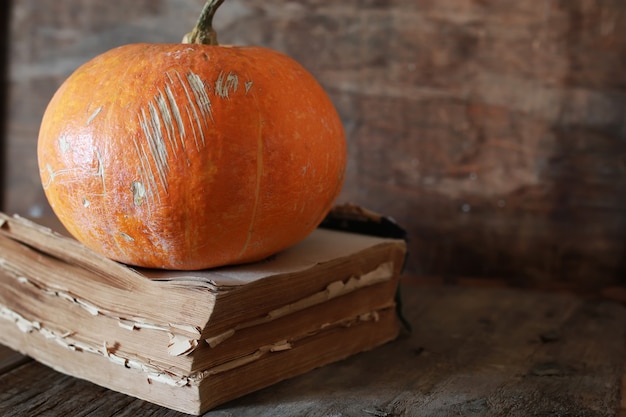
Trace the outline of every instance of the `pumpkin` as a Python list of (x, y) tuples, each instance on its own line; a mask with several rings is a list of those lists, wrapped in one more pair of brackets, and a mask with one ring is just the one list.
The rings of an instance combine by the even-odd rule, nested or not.
[(38, 141), (38, 161), (41, 181), (51, 208), (68, 231), (79, 241), (113, 260), (141, 267), (190, 270), (257, 261), (287, 248), (309, 235), (325, 217), (341, 190), (346, 162), (346, 143), (341, 121), (327, 94), (311, 74), (291, 58), (268, 48), (218, 45), (211, 24), (215, 11), (222, 1), (208, 1), (194, 31), (181, 44), (130, 44), (113, 49), (80, 66), (60, 87), (50, 101), (42, 119)]

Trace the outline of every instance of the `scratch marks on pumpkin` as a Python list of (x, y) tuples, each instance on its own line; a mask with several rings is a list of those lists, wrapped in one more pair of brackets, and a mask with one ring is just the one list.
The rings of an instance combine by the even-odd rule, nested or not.
[(60, 151), (65, 154), (70, 148), (70, 144), (65, 135), (61, 135), (58, 140), (59, 146)]
[(188, 82), (191, 88), (195, 98), (196, 103), (199, 108), (201, 113), (204, 117), (208, 117), (214, 122), (212, 113), (211, 104), (207, 91), (203, 82), (200, 77), (196, 74), (190, 71), (187, 77)]
[[(186, 156), (188, 167), (191, 160), (188, 153), (194, 149), (199, 152), (207, 145), (208, 132), (215, 122), (213, 101), (217, 97), (230, 99), (239, 88), (239, 76), (233, 72), (220, 72), (214, 82), (203, 80), (201, 76), (192, 71), (183, 73), (173, 69), (165, 73), (164, 85), (159, 88), (153, 98), (136, 113), (141, 134), (134, 139), (134, 146), (140, 161), (137, 173), (138, 177), (133, 184), (141, 184), (143, 188), (139, 190), (137, 185), (133, 185), (133, 201), (136, 206), (142, 205), (145, 199), (152, 201), (156, 198), (160, 202), (162, 193), (167, 194), (170, 164), (174, 163), (174, 158)], [(254, 85), (251, 80), (244, 83), (246, 95)], [(97, 115), (98, 109), (93, 116)]]
[[(103, 159), (98, 149), (95, 150), (96, 171), (90, 174), (100, 179), (101, 187), (101, 193), (93, 193), (89, 195), (96, 197), (102, 197), (106, 196), (106, 192), (105, 173)], [(82, 204), (83, 202), (83, 207), (87, 208), (91, 204), (87, 198), (83, 196)], [(87, 201), (87, 205), (85, 204)]]
[[(154, 199), (154, 190), (156, 190), (157, 184), (154, 173), (150, 168), (150, 161), (144, 148), (135, 139), (134, 143), (141, 166), (139, 167), (141, 182), (135, 181), (131, 186), (131, 191), (133, 194), (133, 201), (135, 205), (139, 206), (138, 202), (142, 203), (144, 198), (136, 199), (135, 194), (136, 192), (145, 197), (149, 196)], [(142, 191), (133, 189), (134, 184), (141, 184)], [(158, 201), (160, 202), (160, 194), (156, 193)], [(145, 184), (148, 184), (147, 188)]]
[[(181, 75), (176, 71), (175, 73), (183, 89), (189, 105), (185, 107), (187, 112), (188, 118), (193, 131), (194, 140), (196, 147), (199, 152), (200, 148), (200, 144), (198, 140), (198, 131), (202, 139), (201, 140), (202, 144), (205, 144), (204, 133), (201, 124), (201, 120), (196, 109), (195, 101), (192, 98), (188, 88)], [(194, 123), (199, 130), (195, 130)], [(204, 121), (206, 125), (206, 120), (204, 120)]]
[(245, 90), (246, 96), (252, 87), (253, 83), (253, 81), (248, 81), (244, 83), (245, 89)]
[(133, 201), (136, 206), (138, 206), (142, 205), (146, 197), (146, 191), (145, 187), (142, 182), (137, 181), (133, 181), (132, 185), (131, 186), (131, 191), (133, 195)]
[[(229, 98), (229, 93), (231, 89), (234, 94), (238, 88), (239, 80), (238, 76), (232, 72), (226, 74), (222, 71), (221, 71), (215, 83), (215, 93), (223, 98)], [(246, 85), (246, 94), (248, 90)]]
[(135, 240), (134, 238), (126, 233), (122, 232), (119, 232), (119, 234), (122, 238), (128, 242), (134, 242)]
[[(168, 100), (169, 105), (173, 118), (176, 122), (178, 129), (181, 145), (184, 150), (185, 144), (185, 128), (180, 112), (178, 105), (171, 89), (170, 85), (166, 85), (165, 89)], [(171, 83), (171, 77), (170, 80)]]
[[(83, 169), (77, 167), (64, 169), (54, 170), (50, 163), (46, 163), (45, 170), (47, 172), (48, 178), (42, 185), (44, 189), (48, 189), (51, 185), (54, 182), (60, 177), (64, 177), (63, 183), (80, 182), (84, 180), (84, 176), (86, 175), (99, 178), (101, 185), (101, 193), (92, 193), (91, 196), (105, 196), (106, 194), (105, 171), (102, 156), (97, 148), (94, 152), (94, 157), (96, 166), (94, 171), (85, 173)], [(85, 196), (82, 200), (83, 207), (88, 207), (90, 203)]]
[(55, 171), (49, 163), (46, 163), (45, 168), (46, 171), (48, 175), (48, 180), (43, 183), (42, 185), (44, 189), (46, 189), (56, 180), (57, 176), (58, 176), (64, 173), (74, 171), (73, 169), (69, 169), (59, 170)]
[(99, 106), (88, 118), (86, 124), (88, 125), (92, 124), (91, 123), (102, 110), (103, 108), (103, 106)]
[(96, 149), (95, 151), (97, 164), (97, 169), (94, 175), (100, 177), (102, 186), (102, 196), (106, 195), (106, 191), (105, 176), (104, 167), (102, 159), (100, 152)]
[(159, 114), (161, 116), (167, 137), (172, 149), (178, 150), (178, 141), (175, 140), (174, 125), (172, 116), (172, 112), (170, 112), (166, 98), (162, 91), (159, 90), (158, 94), (155, 96), (155, 100)]
[[(167, 174), (169, 170), (168, 154), (164, 139), (160, 121), (155, 105), (150, 101), (148, 108), (149, 115), (143, 108), (139, 117), (139, 123), (147, 142), (148, 151), (151, 158), (151, 166), (149, 172), (154, 172), (161, 184), (165, 193), (167, 193)], [(140, 146), (140, 156), (144, 156), (148, 154), (142, 143)]]

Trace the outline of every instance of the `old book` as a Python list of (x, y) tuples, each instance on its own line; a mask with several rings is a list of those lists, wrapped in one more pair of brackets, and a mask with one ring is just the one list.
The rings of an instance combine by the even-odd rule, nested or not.
[(203, 271), (161, 271), (131, 268), (100, 256), (71, 238), (22, 218), (0, 214), (0, 342), (68, 374), (181, 411), (198, 414), (233, 398), (392, 340), (399, 331), (394, 297), (405, 252), (405, 241), (322, 229), (317, 230), (301, 243), (262, 262)]

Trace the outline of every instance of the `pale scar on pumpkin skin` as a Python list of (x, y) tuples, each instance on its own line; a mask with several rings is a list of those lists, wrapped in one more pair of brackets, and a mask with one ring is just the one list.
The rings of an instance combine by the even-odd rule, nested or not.
[[(239, 79), (237, 75), (231, 72), (227, 74), (221, 71), (215, 83), (215, 93), (219, 96), (223, 98), (229, 98), (229, 92), (231, 89), (233, 93), (236, 93), (239, 83)], [(247, 94), (248, 89), (246, 89)]]
[(122, 232), (119, 232), (119, 235), (125, 240), (129, 242), (134, 242), (135, 240), (134, 238), (126, 233)]
[[(53, 169), (49, 163), (46, 163), (45, 168), (49, 178), (46, 182), (42, 184), (43, 188), (46, 189), (54, 182), (57, 176), (66, 173), (74, 171), (74, 169), (53, 170)], [(58, 143), (60, 151), (64, 154), (70, 150), (70, 143), (65, 135), (61, 135), (58, 139)]]
[(141, 182), (135, 181), (134, 180), (131, 187), (131, 191), (133, 195), (133, 201), (136, 206), (140, 206), (143, 202), (146, 196), (146, 191), (144, 186)]
[(172, 149), (178, 152), (179, 148), (178, 141), (175, 140), (174, 125), (174, 119), (176, 115), (174, 111), (170, 111), (167, 103), (167, 99), (163, 92), (159, 90), (158, 94), (154, 98), (158, 109), (163, 119), (163, 123), (166, 131), (166, 135)]
[[(205, 145), (204, 130), (202, 127), (202, 121), (204, 121), (206, 126), (206, 119), (200, 118), (197, 109), (196, 102), (192, 98), (192, 96), (189, 90), (193, 88), (191, 86), (188, 88), (181, 75), (177, 72), (175, 73), (184, 91), (187, 98), (187, 105), (185, 105), (186, 112), (191, 125), (195, 144), (198, 151), (201, 149), (198, 140), (198, 136), (197, 132), (199, 132), (202, 145)], [(196, 131), (195, 126), (197, 126), (198, 131)]]
[[(209, 121), (214, 122), (211, 93), (217, 97), (228, 99), (238, 90), (239, 78), (234, 72), (220, 72), (212, 86), (191, 70), (184, 76), (175, 69), (166, 73), (165, 84), (146, 107), (142, 108), (137, 116), (143, 136), (134, 139), (134, 147), (140, 162), (138, 169), (139, 180), (134, 182), (142, 185), (142, 197), (138, 199), (137, 195), (133, 192), (134, 205), (141, 205), (146, 197), (150, 201), (156, 197), (160, 202), (162, 192), (167, 195), (170, 158), (170, 152), (174, 152), (174, 157), (186, 154), (186, 140), (188, 133), (186, 126), (191, 128), (191, 136), (196, 149), (199, 153), (206, 146), (205, 131), (210, 128)], [(252, 80), (244, 83), (246, 96), (253, 85)], [(175, 96), (176, 87), (184, 93), (182, 100)], [(137, 189), (133, 184), (130, 189)], [(191, 165), (188, 158), (186, 164)]]
[(101, 155), (98, 149), (95, 152), (98, 166), (97, 171), (95, 175), (100, 177), (101, 178), (102, 190), (102, 195), (106, 195), (106, 186), (105, 179), (104, 164), (103, 164)]
[[(81, 171), (77, 168), (71, 168), (54, 170), (50, 164), (46, 162), (45, 169), (48, 175), (48, 180), (42, 184), (43, 188), (46, 189), (59, 178), (63, 178), (64, 175)], [(95, 153), (95, 158), (97, 166), (95, 171), (87, 175), (99, 177), (101, 180), (101, 184), (102, 192), (93, 194), (96, 196), (105, 196), (106, 192), (105, 175), (104, 166), (100, 152), (96, 148)], [(74, 174), (74, 176), (70, 176), (70, 182), (79, 181)], [(83, 206), (88, 208), (89, 204), (85, 205), (85, 201), (86, 197), (83, 197)], [(66, 180), (61, 182), (67, 182)]]
[(88, 125), (92, 124), (91, 123), (102, 110), (103, 108), (103, 106), (99, 106), (89, 117), (87, 120), (86, 124)]
[(65, 135), (61, 135), (58, 140), (59, 146), (59, 148), (64, 155), (70, 148), (70, 144), (66, 136)]
[(211, 102), (206, 88), (204, 83), (200, 77), (196, 74), (190, 71), (187, 75), (187, 79), (195, 98), (195, 102), (200, 110), (202, 115), (205, 117), (208, 116), (214, 122), (211, 106)]

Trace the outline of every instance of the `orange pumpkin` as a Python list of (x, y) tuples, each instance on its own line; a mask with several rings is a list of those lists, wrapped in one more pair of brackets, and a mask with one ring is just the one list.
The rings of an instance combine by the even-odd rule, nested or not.
[[(68, 231), (84, 244), (110, 258), (135, 266), (189, 270), (260, 260), (302, 240), (322, 221), (341, 189), (346, 161), (345, 137), (339, 117), (324, 90), (303, 67), (283, 54), (260, 47), (229, 47), (212, 44), (183, 43), (179, 44), (136, 44), (123, 46), (102, 54), (79, 68), (63, 83), (50, 102), (42, 120), (38, 144), (38, 160), (42, 184), (51, 207)], [(215, 39), (210, 30), (212, 15), (221, 2), (210, 1), (209, 29), (196, 28), (191, 35), (204, 34), (200, 39)]]

